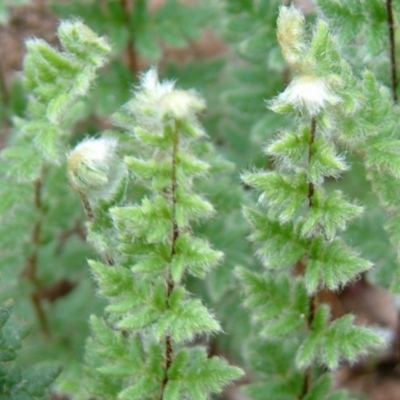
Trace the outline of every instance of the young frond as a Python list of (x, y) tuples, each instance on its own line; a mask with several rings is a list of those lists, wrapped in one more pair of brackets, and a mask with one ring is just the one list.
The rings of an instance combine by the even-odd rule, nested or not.
[(354, 316), (349, 315), (339, 318), (329, 325), (327, 321), (329, 313), (326, 306), (321, 306), (317, 311), (315, 320), (321, 320), (321, 324), (317, 327), (314, 322), (311, 331), (299, 349), (296, 358), (297, 364), (301, 367), (305, 367), (310, 365), (315, 362), (320, 362), (325, 365), (330, 369), (336, 369), (343, 358), (354, 361), (371, 349), (378, 347), (382, 345), (382, 339), (372, 332), (364, 327), (353, 325)]
[(336, 290), (345, 284), (355, 279), (358, 275), (372, 267), (372, 263), (362, 258), (350, 248), (340, 239), (337, 238), (327, 243), (322, 236), (316, 236), (312, 242), (310, 250), (310, 255), (305, 274), (305, 283), (309, 293), (314, 293), (321, 286), (325, 286), (331, 290)]

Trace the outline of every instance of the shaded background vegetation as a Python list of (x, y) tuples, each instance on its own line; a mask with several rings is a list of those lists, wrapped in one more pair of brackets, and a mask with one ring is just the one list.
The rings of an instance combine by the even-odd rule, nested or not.
[[(282, 58), (275, 36), (277, 10), (282, 1), (274, 0), (178, 1), (170, 0), (26, 1), (2, 2), (0, 32), (1, 148), (12, 142), (18, 133), (12, 121), (24, 115), (27, 98), (20, 77), (25, 50), (24, 41), (33, 36), (40, 37), (57, 47), (56, 29), (60, 19), (78, 17), (99, 34), (107, 36), (113, 45), (112, 61), (100, 72), (98, 82), (85, 103), (78, 108), (70, 146), (111, 126), (109, 116), (127, 101), (140, 73), (153, 64), (158, 65), (162, 78), (177, 79), (179, 88), (196, 88), (209, 105), (202, 119), (207, 131), (222, 156), (220, 181), (209, 181), (202, 189), (217, 209), (217, 218), (196, 228), (218, 248), (225, 252), (225, 263), (204, 283), (195, 280), (188, 282), (192, 291), (201, 295), (222, 322), (225, 333), (209, 340), (210, 354), (222, 354), (248, 371), (247, 382), (258, 374), (248, 364), (247, 340), (251, 331), (247, 312), (241, 308), (240, 288), (232, 272), (237, 264), (255, 270), (260, 267), (248, 238), (249, 229), (241, 213), (242, 205), (252, 201), (252, 194), (240, 183), (239, 174), (247, 167), (270, 167), (260, 148), (275, 134), (294, 123), (267, 110), (265, 101), (280, 92), (290, 80), (290, 73)], [(85, 260), (95, 257), (85, 238), (84, 215), (78, 200), (67, 184), (64, 164), (57, 168), (44, 172), (46, 179), (37, 181), (30, 191), (22, 185), (15, 199), (8, 196), (6, 188), (2, 189), (0, 210), (3, 215), (0, 228), (0, 300), (14, 299), (14, 318), (31, 323), (31, 331), (19, 353), (18, 362), (21, 366), (54, 359), (63, 369), (54, 386), (53, 399), (75, 393), (77, 399), (83, 396), (80, 379), (83, 348), (88, 334), (89, 314), (101, 314), (104, 302), (98, 297)], [(340, 184), (350, 196), (366, 205), (368, 212), (350, 227), (345, 237), (376, 265), (373, 272), (328, 299), (336, 313), (354, 312), (359, 322), (377, 325), (396, 337), (398, 329), (397, 312), (393, 296), (387, 292), (397, 268), (395, 251), (383, 226), (388, 217), (378, 206), (360, 160), (354, 155), (351, 172), (341, 179)], [(358, 72), (370, 67), (387, 86), (391, 87), (387, 16), (382, 2), (378, 1), (374, 12), (364, 14), (363, 26), (336, 25), (345, 54)], [(352, 367), (344, 366), (337, 375), (337, 384), (365, 392), (370, 399), (399, 399), (397, 343), (394, 339), (394, 345), (375, 360)], [(315, 19), (314, 4), (298, 1), (310, 21)], [(362, 29), (373, 30), (364, 36), (375, 38), (378, 43), (364, 44)], [(227, 399), (242, 398), (234, 386), (225, 395)], [(329, 14), (329, 1), (323, 1), (320, 6)], [(132, 192), (132, 197), (141, 195), (137, 190)]]

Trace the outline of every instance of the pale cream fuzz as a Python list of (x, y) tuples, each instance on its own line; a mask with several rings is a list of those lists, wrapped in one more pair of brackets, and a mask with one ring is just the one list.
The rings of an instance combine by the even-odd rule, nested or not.
[(285, 60), (293, 67), (303, 58), (306, 48), (304, 41), (305, 31), (305, 19), (303, 14), (296, 8), (292, 6), (291, 7), (281, 6), (277, 22), (277, 37)]
[(271, 108), (279, 113), (280, 108), (290, 105), (293, 108), (303, 114), (307, 114), (311, 116), (315, 116), (325, 109), (329, 105), (334, 105), (340, 102), (341, 100), (338, 96), (331, 92), (324, 79), (310, 75), (301, 75), (294, 78), (284, 91), (273, 101)]

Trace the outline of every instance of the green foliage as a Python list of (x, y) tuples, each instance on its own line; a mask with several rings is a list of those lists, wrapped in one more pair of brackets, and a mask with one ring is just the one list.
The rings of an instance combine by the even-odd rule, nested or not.
[(310, 391), (304, 398), (308, 400), (315, 400), (319, 399), (330, 400), (343, 400), (350, 399), (349, 395), (344, 391), (337, 391), (332, 394), (332, 387), (331, 378), (327, 375), (322, 375), (311, 389)]
[[(206, 240), (194, 237), (189, 226), (195, 221), (209, 217), (213, 212), (213, 206), (194, 191), (194, 183), (208, 172), (209, 166), (197, 156), (195, 143), (205, 135), (194, 115), (204, 107), (204, 101), (194, 93), (175, 89), (172, 82), (159, 83), (156, 71), (152, 69), (142, 77), (141, 86), (132, 99), (114, 119), (124, 126), (129, 119), (133, 119), (129, 134), (139, 150), (138, 155), (124, 157), (133, 180), (146, 187), (149, 194), (137, 204), (111, 207), (109, 211), (116, 234), (121, 244), (111, 258), (107, 257), (108, 265), (91, 260), (90, 265), (99, 285), (99, 292), (110, 299), (107, 310), (110, 327), (93, 318), (94, 340), (88, 343), (87, 366), (95, 365), (95, 360), (102, 356), (114, 360), (116, 344), (127, 356), (133, 340), (136, 365), (127, 369), (125, 360), (112, 362), (112, 367), (101, 367), (90, 394), (96, 394), (101, 387), (109, 386), (106, 393), (111, 397), (116, 394), (114, 376), (122, 377), (124, 370), (126, 375), (117, 394), (118, 399), (149, 398), (177, 399), (187, 395), (192, 399), (207, 399), (212, 392), (220, 392), (225, 385), (241, 375), (242, 371), (217, 358), (208, 359), (204, 348), (184, 348), (186, 344), (200, 334), (210, 335), (221, 331), (220, 325), (200, 300), (192, 297), (183, 284), (184, 273), (202, 277), (221, 260), (223, 254), (212, 249)], [(94, 207), (91, 219), (98, 227), (100, 236), (109, 233), (108, 220), (103, 218), (98, 208)], [(92, 161), (91, 153), (80, 154), (78, 146), (70, 155), (69, 167), (76, 154)], [(81, 172), (90, 182), (86, 172), (76, 169), (78, 179)], [(100, 139), (87, 144), (99, 147)], [(79, 190), (81, 197), (86, 195), (85, 187)], [(90, 204), (95, 206), (97, 199), (88, 199)], [(106, 249), (101, 249), (102, 254), (112, 254)], [(104, 350), (96, 350), (96, 341)], [(153, 158), (156, 153), (157, 163)]]
[(234, 369), (223, 359), (216, 357), (208, 358), (205, 349), (201, 348), (193, 348), (189, 349), (183, 349), (177, 353), (175, 358), (168, 372), (168, 376), (169, 380), (164, 395), (165, 399), (178, 399), (187, 397), (192, 400), (199, 399), (207, 400), (207, 391), (219, 392), (221, 387), (226, 385), (231, 381), (233, 376), (238, 376), (242, 373), (238, 368)]
[[(87, 329), (88, 309), (95, 310), (99, 303), (91, 294), (88, 272), (83, 267), (90, 252), (86, 245), (76, 238), (82, 228), (77, 221), (80, 215), (79, 204), (68, 185), (65, 172), (65, 154), (74, 131), (73, 126), (84, 114), (84, 99), (93, 83), (97, 71), (106, 61), (106, 56), (110, 49), (105, 39), (98, 37), (81, 22), (65, 21), (59, 27), (58, 34), (63, 50), (56, 50), (42, 40), (34, 39), (27, 42), (28, 53), (24, 62), (24, 86), (28, 99), (26, 111), (22, 117), (15, 115), (13, 131), (9, 146), (2, 151), (1, 169), (3, 178), (0, 186), (1, 220), (1, 233), (0, 248), (4, 256), (2, 266), (2, 300), (14, 296), (18, 315), (33, 322), (36, 314), (37, 327), (27, 341), (36, 342), (32, 350), (22, 349), (22, 356), (30, 363), (34, 360), (51, 360), (55, 358), (65, 366), (60, 385), (69, 387), (71, 377), (75, 373)], [(56, 336), (49, 346), (41, 335), (52, 335)], [(62, 299), (70, 290), (74, 293), (67, 299)], [(70, 330), (73, 325), (80, 326), (78, 330)], [(79, 313), (77, 302), (82, 302)]]
[[(65, 52), (63, 53), (56, 51), (44, 41), (35, 39), (27, 42), (28, 54), (24, 62), (25, 86), (31, 95), (27, 109), (29, 119), (21, 119), (15, 122), (20, 133), (18, 143), (2, 152), (4, 159), (13, 163), (8, 172), (23, 180), (32, 180), (39, 177), (42, 157), (54, 162), (60, 162), (59, 146), (61, 138), (66, 136), (74, 121), (75, 115), (79, 109), (73, 108), (78, 99), (86, 95), (96, 74), (96, 70), (104, 64), (106, 56), (110, 49), (106, 41), (98, 37), (90, 30), (80, 22), (64, 22), (57, 31)], [(37, 148), (26, 145), (31, 140)]]
[(309, 307), (307, 294), (303, 282), (297, 281), (292, 287), (289, 279), (287, 275), (283, 274), (277, 276), (270, 274), (259, 275), (243, 269), (239, 269), (238, 274), (244, 286), (245, 302), (245, 306), (250, 309), (254, 310), (254, 320), (263, 325), (259, 334), (263, 336), (271, 338), (285, 336), (295, 332), (304, 325), (305, 319), (309, 312)]
[(11, 301), (3, 303), (0, 307), (0, 399), (8, 400), (32, 400), (47, 399), (50, 386), (60, 372), (60, 368), (55, 365), (44, 363), (33, 365), (22, 369), (16, 360), (18, 351), (21, 347), (23, 339), (29, 334), (30, 328), (25, 324), (18, 323), (10, 319), (12, 312), (13, 305)]
[(213, 8), (206, 5), (185, 5), (176, 0), (168, 0), (154, 11), (150, 9), (149, 2), (142, 0), (135, 2), (131, 9), (124, 9), (123, 1), (107, 0), (103, 7), (98, 7), (97, 1), (87, 1), (83, 3), (79, 1), (72, 1), (67, 5), (54, 2), (54, 9), (64, 18), (73, 15), (83, 18), (91, 28), (99, 32), (104, 32), (114, 45), (114, 51), (120, 51), (128, 46), (134, 46), (141, 56), (152, 61), (160, 58), (162, 50), (161, 43), (177, 48), (184, 47), (188, 40), (199, 38), (200, 30), (213, 14)]
[[(195, 2), (194, 4), (186, 4), (176, 0), (168, 0), (159, 4), (152, 4), (145, 0), (131, 1), (108, 0), (104, 1), (100, 8), (97, 0), (73, 1), (62, 3), (56, 0), (50, 2), (54, 11), (63, 19), (74, 17), (83, 19), (88, 26), (95, 31), (103, 34), (109, 39), (113, 46), (113, 53), (111, 57), (110, 68), (100, 77), (89, 102), (93, 112), (108, 116), (129, 99), (131, 84), (136, 82), (141, 68), (150, 62), (155, 63), (164, 57), (168, 49), (181, 49), (200, 37), (204, 27), (209, 26), (215, 18), (216, 12), (215, 5), (210, 1)], [(109, 92), (113, 92), (113, 96), (109, 96)], [(98, 102), (99, 97), (104, 101)]]
[(282, 223), (271, 218), (254, 209), (246, 208), (244, 210), (246, 216), (253, 227), (254, 230), (250, 237), (250, 239), (256, 242), (262, 242), (263, 246), (258, 249), (257, 254), (260, 258), (262, 262), (270, 268), (281, 267), (284, 265), (292, 265), (305, 254), (306, 248), (306, 241), (301, 238), (294, 225), (290, 222)]
[[(398, 106), (393, 104), (394, 90), (389, 91), (388, 23), (384, 1), (318, 1), (316, 14), (305, 15), (277, 0), (182, 1), (168, 0), (155, 7), (152, 2), (111, 0), (60, 2), (55, 0), (49, 3), (59, 16), (78, 19), (60, 23), (58, 50), (40, 39), (28, 39), (22, 78), (1, 86), (0, 114), (4, 133), (12, 125), (5, 149), (1, 152), (0, 216), (1, 302), (13, 297), (16, 318), (34, 322), (31, 334), (21, 343), (28, 330), (9, 320), (10, 306), (7, 302), (0, 309), (5, 321), (1, 330), (0, 399), (45, 399), (50, 386), (74, 400), (101, 399), (153, 400), (210, 399), (243, 374), (218, 355), (225, 354), (249, 372), (253, 382), (242, 389), (250, 399), (303, 400), (346, 400), (354, 397), (338, 389), (332, 372), (348, 361), (354, 362), (382, 343), (367, 327), (356, 325), (351, 314), (334, 320), (327, 304), (321, 303), (320, 293), (337, 292), (362, 276), (396, 291), (400, 290), (400, 245)], [(222, 35), (224, 50), (216, 59), (195, 44), (205, 26)], [(179, 80), (180, 90), (172, 80), (159, 83), (155, 68), (140, 74), (147, 62), (157, 62), (162, 75)], [(54, 359), (64, 366), (56, 381), (57, 368), (41, 361)], [(9, 2), (0, 3), (0, 17), (6, 22)], [(396, 29), (400, 8), (400, 1), (393, 1)], [(209, 144), (206, 130), (217, 147)], [(201, 112), (205, 130), (197, 119)]]
[(311, 365), (316, 359), (331, 369), (336, 369), (342, 356), (352, 362), (369, 347), (374, 346), (379, 346), (382, 342), (377, 336), (367, 329), (363, 327), (356, 327), (353, 323), (353, 316), (349, 315), (339, 318), (329, 325), (329, 312), (327, 306), (321, 306), (316, 313), (312, 322), (311, 327), (312, 332), (305, 340), (297, 352), (296, 361), (298, 365), (302, 367)]
[(277, 44), (275, 32), (276, 28), (276, 15), (281, 1), (277, 0), (247, 1), (223, 1), (224, 9), (222, 35), (228, 43), (232, 45), (240, 61), (227, 66), (227, 78), (226, 87), (221, 96), (224, 107), (221, 114), (218, 129), (223, 136), (223, 140), (227, 142), (230, 156), (241, 169), (251, 160), (258, 165), (264, 165), (259, 149), (266, 139), (266, 132), (272, 133), (274, 129), (285, 125), (286, 121), (279, 120), (273, 113), (265, 113), (265, 100), (274, 96), (284, 86), (286, 72), (284, 63)]
[(351, 0), (344, 3), (339, 0), (330, 1), (322, 0), (318, 0), (318, 5), (324, 13), (328, 15), (333, 26), (338, 27), (342, 25), (343, 29), (338, 29), (337, 32), (345, 42), (356, 41), (357, 37), (361, 37), (363, 41), (367, 44), (367, 49), (372, 55), (376, 56), (384, 51), (386, 43), (387, 17), (384, 3), (377, 0), (367, 1), (357, 1)]
[[(293, 71), (294, 78), (284, 91), (270, 102), (271, 109), (279, 113), (294, 113), (298, 118), (297, 130), (284, 131), (264, 148), (264, 153), (271, 159), (274, 170), (268, 171), (261, 170), (243, 173), (242, 181), (259, 192), (258, 209), (245, 208), (244, 212), (254, 230), (250, 238), (258, 244), (257, 254), (267, 270), (263, 273), (253, 273), (242, 269), (238, 272), (244, 288), (245, 305), (252, 313), (252, 318), (259, 333), (268, 340), (276, 337), (281, 338), (281, 345), (288, 346), (288, 338), (297, 335), (300, 345), (292, 354), (297, 364), (291, 367), (308, 382), (306, 390), (303, 383), (293, 384), (294, 393), (289, 393), (278, 384), (271, 394), (283, 399), (293, 396), (301, 398), (331, 398), (331, 385), (328, 377), (324, 378), (315, 368), (316, 363), (336, 370), (342, 358), (353, 361), (370, 349), (381, 344), (382, 340), (366, 328), (355, 326), (351, 314), (331, 322), (328, 305), (319, 304), (318, 293), (320, 289), (336, 291), (372, 267), (372, 263), (360, 257), (339, 235), (346, 230), (349, 221), (363, 213), (363, 208), (356, 203), (349, 202), (341, 190), (327, 190), (325, 182), (329, 179), (338, 179), (349, 168), (339, 150), (338, 143), (347, 142), (350, 148), (366, 134), (344, 138), (345, 134), (335, 128), (334, 122), (339, 115), (348, 120), (357, 119), (355, 104), (359, 89), (349, 66), (341, 57), (329, 33), (325, 22), (318, 20), (312, 33), (307, 34), (304, 19), (295, 7), (281, 7), (278, 22), (277, 34), (283, 55)], [(375, 146), (371, 143), (376, 159), (372, 161), (368, 152), (365, 161), (375, 165), (378, 160), (387, 160), (387, 165), (395, 168), (396, 161), (390, 162), (390, 155), (394, 145), (380, 143)], [(265, 362), (261, 362), (268, 380), (271, 374), (281, 372), (275, 366), (268, 370)], [(255, 399), (260, 398), (259, 389), (258, 384), (249, 387), (249, 392)], [(344, 398), (347, 396), (338, 392), (333, 398)], [(252, 364), (258, 361), (249, 359)]]
[(292, 399), (301, 393), (302, 385), (302, 374), (294, 368), (293, 359), (295, 356), (298, 345), (298, 340), (281, 340), (266, 339), (254, 338), (248, 343), (247, 356), (255, 378), (254, 382), (247, 386), (242, 390), (252, 399), (261, 400), (272, 396), (278, 400), (287, 400)]

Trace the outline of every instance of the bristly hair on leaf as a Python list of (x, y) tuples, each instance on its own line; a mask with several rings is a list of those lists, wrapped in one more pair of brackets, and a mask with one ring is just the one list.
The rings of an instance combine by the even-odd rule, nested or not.
[[(242, 371), (218, 357), (208, 358), (205, 348), (188, 345), (195, 337), (214, 335), (222, 330), (215, 317), (201, 301), (190, 294), (184, 284), (187, 275), (203, 278), (224, 258), (222, 252), (213, 250), (206, 239), (195, 236), (191, 225), (214, 214), (213, 206), (201, 195), (196, 192), (197, 181), (209, 171), (209, 165), (196, 154), (196, 142), (206, 138), (196, 116), (205, 106), (204, 100), (195, 92), (176, 89), (174, 81), (159, 82), (157, 71), (152, 68), (143, 74), (131, 100), (113, 117), (116, 123), (127, 128), (132, 142), (136, 144), (137, 153), (126, 156), (125, 161), (132, 180), (147, 188), (147, 195), (133, 204), (115, 204), (106, 211), (117, 239), (117, 248), (104, 253), (113, 254), (112, 266), (90, 260), (90, 266), (98, 284), (100, 294), (111, 302), (106, 308), (108, 322), (95, 322), (93, 339), (88, 342), (87, 365), (100, 372), (95, 378), (90, 372), (95, 391), (118, 371), (128, 372), (118, 395), (121, 399), (144, 398), (177, 398), (181, 396), (193, 400), (208, 399), (211, 393), (219, 393), (228, 383), (242, 375)], [(120, 330), (126, 333), (125, 354), (129, 354), (129, 343), (136, 337), (135, 347), (141, 354), (134, 368), (124, 368), (134, 360), (120, 360), (113, 358), (113, 343)], [(90, 177), (97, 171), (104, 175), (104, 184), (114, 183), (118, 178), (111, 173), (113, 167), (97, 166), (98, 154), (85, 162), (79, 164)], [(94, 208), (92, 219), (97, 226), (97, 236), (107, 236), (110, 227), (102, 223), (98, 208)], [(95, 363), (100, 354), (109, 354), (110, 366), (98, 367)], [(81, 157), (85, 142), (69, 156), (75, 172), (76, 157)], [(98, 327), (105, 331), (110, 340), (97, 349), (95, 343), (101, 340)], [(77, 183), (87, 184), (88, 179)], [(133, 125), (125, 124), (129, 119)], [(76, 180), (73, 174), (72, 183)]]
[[(253, 229), (250, 239), (257, 244), (257, 254), (265, 268), (264, 272), (251, 272), (239, 268), (238, 274), (243, 286), (246, 307), (250, 312), (259, 339), (268, 344), (274, 337), (285, 343), (295, 336), (300, 345), (294, 352), (296, 362), (291, 365), (296, 383), (292, 396), (287, 392), (283, 398), (313, 398), (318, 392), (324, 399), (331, 389), (331, 382), (322, 377), (315, 367), (316, 362), (332, 370), (337, 369), (342, 360), (354, 361), (371, 350), (382, 345), (382, 340), (368, 328), (355, 326), (351, 314), (331, 322), (329, 307), (320, 303), (319, 291), (337, 291), (370, 269), (373, 264), (360, 256), (340, 236), (350, 221), (362, 213), (364, 209), (355, 202), (348, 201), (343, 191), (327, 189), (326, 180), (334, 178), (337, 182), (350, 167), (339, 150), (338, 144), (343, 140), (333, 124), (337, 115), (355, 116), (356, 107), (350, 105), (350, 94), (353, 90), (358, 95), (350, 69), (334, 46), (326, 22), (317, 19), (313, 32), (307, 32), (305, 19), (299, 10), (292, 5), (280, 7), (277, 34), (283, 56), (290, 66), (293, 78), (283, 91), (268, 104), (275, 113), (294, 114), (299, 128), (281, 132), (265, 147), (264, 154), (271, 159), (272, 170), (262, 169), (242, 174), (242, 181), (260, 193), (257, 208), (245, 207), (244, 212)], [(272, 380), (274, 367), (266, 367), (261, 379)], [(283, 395), (278, 385), (272, 391), (274, 396)], [(249, 389), (258, 399), (256, 385), (252, 384)]]

